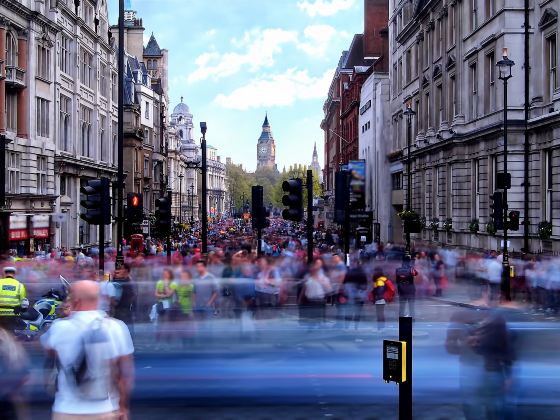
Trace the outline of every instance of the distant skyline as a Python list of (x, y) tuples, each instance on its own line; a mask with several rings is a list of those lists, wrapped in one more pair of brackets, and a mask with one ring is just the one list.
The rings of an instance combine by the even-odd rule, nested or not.
[[(150, 0), (126, 0), (142, 21), (145, 28), (145, 45), (153, 32), (160, 46), (169, 50), (169, 82), (170, 112), (184, 98), (194, 116), (196, 138), (199, 138), (199, 121), (206, 121), (208, 125), (207, 141), (216, 147), (223, 160), (228, 157), (252, 172), (256, 167), (256, 146), (267, 111), (277, 148), (276, 161), (279, 170), (296, 163), (310, 165), (314, 145), (316, 141), (321, 165), (323, 165), (323, 131), (319, 128), (323, 115), (322, 107), (341, 52), (349, 47), (354, 33), (363, 33), (363, 0), (228, 0), (215, 0), (211, 2), (200, 0), (168, 0), (157, 2)], [(109, 1), (110, 23), (117, 23), (118, 1)]]

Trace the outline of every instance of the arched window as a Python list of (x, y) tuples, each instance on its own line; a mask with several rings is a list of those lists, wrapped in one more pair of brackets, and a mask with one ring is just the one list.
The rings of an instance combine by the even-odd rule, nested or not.
[(6, 35), (6, 66), (17, 66), (17, 45), (15, 37), (9, 32)]
[(181, 140), (183, 137), (183, 132), (184, 131), (180, 130), (178, 132), (178, 136)]

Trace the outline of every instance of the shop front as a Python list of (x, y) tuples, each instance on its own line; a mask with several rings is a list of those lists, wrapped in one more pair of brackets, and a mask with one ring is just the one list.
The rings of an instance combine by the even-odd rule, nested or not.
[(8, 235), (10, 244), (10, 249), (21, 257), (34, 254), (36, 252), (50, 252), (51, 242), (50, 214), (31, 215), (13, 214), (10, 216), (9, 231)]

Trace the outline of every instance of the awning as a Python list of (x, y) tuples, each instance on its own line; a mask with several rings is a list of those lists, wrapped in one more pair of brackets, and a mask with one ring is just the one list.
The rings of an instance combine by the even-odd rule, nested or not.
[(10, 215), (9, 234), (9, 241), (17, 241), (24, 240), (28, 239), (27, 219), (27, 215)]
[(50, 215), (34, 215), (31, 220), (32, 224), (32, 237), (39, 239), (49, 238)]

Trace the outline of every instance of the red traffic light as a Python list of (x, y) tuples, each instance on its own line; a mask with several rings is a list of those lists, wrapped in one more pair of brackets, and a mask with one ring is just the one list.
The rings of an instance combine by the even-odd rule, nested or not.
[(131, 200), (131, 205), (134, 207), (138, 207), (140, 205), (140, 201), (139, 197), (140, 196), (134, 195)]

